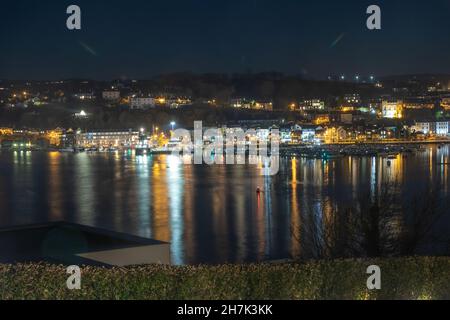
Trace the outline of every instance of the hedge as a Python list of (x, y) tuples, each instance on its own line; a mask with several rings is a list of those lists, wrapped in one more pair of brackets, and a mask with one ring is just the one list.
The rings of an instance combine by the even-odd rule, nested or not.
[[(343, 299), (351, 300), (368, 299), (450, 299), (450, 257), (409, 257), (390, 259), (314, 261), (305, 263), (257, 264), (239, 265), (201, 266), (172, 266), (152, 265), (118, 268), (82, 267), (81, 290), (67, 290), (66, 281), (68, 277), (65, 266), (45, 264), (32, 264), (0, 265), (0, 299), (149, 299), (153, 300), (168, 299), (186, 300), (233, 299)], [(367, 290), (366, 283), (368, 276), (366, 272), (367, 267), (374, 264), (381, 267), (382, 290)]]

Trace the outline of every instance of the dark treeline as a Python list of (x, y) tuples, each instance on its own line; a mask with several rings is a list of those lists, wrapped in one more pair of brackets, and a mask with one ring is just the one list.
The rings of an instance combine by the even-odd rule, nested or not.
[(286, 111), (277, 111), (273, 112), (239, 109), (201, 105), (188, 106), (177, 109), (171, 109), (162, 107), (146, 110), (131, 110), (90, 105), (85, 104), (81, 107), (88, 113), (88, 117), (81, 119), (74, 117), (74, 112), (79, 110), (68, 104), (59, 104), (10, 110), (0, 108), (0, 127), (12, 127), (17, 129), (26, 128), (51, 129), (57, 128), (92, 129), (137, 129), (143, 127), (149, 130), (154, 126), (158, 126), (163, 130), (170, 130), (170, 121), (176, 121), (177, 127), (190, 128), (194, 127), (194, 121), (203, 121), (203, 126), (216, 126), (228, 122), (235, 122), (241, 120), (261, 120), (276, 119), (288, 121), (300, 120), (299, 114)]
[(148, 83), (149, 85), (153, 85), (155, 90), (167, 88), (178, 88), (184, 90), (186, 94), (196, 98), (214, 98), (221, 102), (226, 102), (232, 97), (251, 97), (257, 99), (273, 101), (275, 109), (285, 109), (291, 102), (303, 98), (319, 98), (326, 99), (330, 103), (335, 100), (334, 97), (350, 93), (359, 93), (365, 97), (369, 97), (376, 96), (381, 91), (370, 84), (360, 84), (347, 82), (325, 81), (305, 80), (298, 76), (287, 76), (280, 73), (272, 72), (270, 73), (246, 74), (236, 74), (232, 75), (220, 74), (211, 74), (197, 75), (189, 73), (180, 73), (160, 76)]
[[(280, 110), (286, 109), (289, 104), (300, 99), (321, 98), (331, 107), (337, 103), (336, 97), (351, 93), (359, 93), (362, 98), (373, 98), (378, 96), (384, 91), (371, 84), (336, 81), (305, 80), (300, 76), (290, 76), (275, 72), (238, 74), (197, 74), (185, 72), (161, 75), (145, 80), (120, 79), (111, 81), (98, 81), (78, 79), (72, 79), (59, 82), (35, 81), (30, 83), (35, 90), (43, 94), (48, 94), (64, 92), (67, 98), (73, 93), (84, 92), (95, 92), (99, 93), (103, 90), (109, 88), (113, 85), (122, 90), (124, 95), (129, 92), (147, 94), (162, 94), (171, 93), (190, 97), (194, 100), (216, 99), (217, 103), (227, 103), (231, 98), (244, 97), (262, 100), (271, 100), (274, 104), (274, 108)], [(14, 82), (15, 88), (21, 88), (20, 82)]]

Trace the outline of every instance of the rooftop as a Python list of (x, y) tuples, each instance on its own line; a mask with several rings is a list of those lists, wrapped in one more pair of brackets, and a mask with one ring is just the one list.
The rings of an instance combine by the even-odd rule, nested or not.
[(82, 225), (64, 222), (53, 222), (49, 223), (21, 226), (0, 229), (0, 263), (18, 263), (43, 261), (62, 264), (117, 266), (133, 265), (157, 263), (164, 264), (170, 264), (170, 247), (168, 243), (152, 239), (145, 238)]

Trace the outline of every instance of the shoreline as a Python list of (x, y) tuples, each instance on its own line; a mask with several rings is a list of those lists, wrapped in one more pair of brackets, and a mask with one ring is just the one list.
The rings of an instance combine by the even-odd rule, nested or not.
[[(360, 157), (367, 156), (377, 156), (395, 159), (399, 154), (407, 158), (407, 154), (414, 154), (426, 151), (424, 146), (437, 145), (439, 149), (443, 146), (450, 145), (450, 139), (443, 140), (397, 141), (368, 141), (355, 143), (346, 142), (323, 144), (299, 144), (281, 145), (276, 155), (268, 152), (267, 156), (294, 157), (302, 157), (306, 158), (328, 160), (349, 156), (356, 156)], [(98, 148), (41, 148), (28, 147), (24, 148), (0, 148), (0, 152), (55, 152), (73, 154), (85, 153), (90, 154), (135, 154), (135, 156), (172, 155), (175, 150), (164, 150), (166, 151), (146, 149), (143, 153), (142, 149), (114, 147), (102, 149)], [(188, 155), (181, 149), (178, 153), (181, 156)], [(248, 150), (244, 155), (248, 157)], [(234, 155), (239, 155), (235, 151)], [(189, 155), (193, 155), (192, 151)]]

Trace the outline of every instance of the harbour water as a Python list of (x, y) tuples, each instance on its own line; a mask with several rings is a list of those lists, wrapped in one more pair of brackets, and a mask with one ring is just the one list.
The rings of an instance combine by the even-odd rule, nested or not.
[[(335, 210), (344, 207), (364, 207), (390, 183), (396, 185), (398, 206), (406, 214), (408, 205), (421, 199), (430, 189), (437, 188), (441, 203), (446, 203), (450, 199), (449, 162), (450, 146), (428, 145), (420, 152), (388, 159), (377, 156), (362, 157), (352, 156), (326, 160), (283, 157), (280, 161), (280, 172), (274, 176), (261, 175), (261, 169), (254, 165), (187, 165), (170, 155), (136, 155), (120, 153), (80, 153), (0, 151), (0, 227), (41, 222), (62, 220), (124, 232), (171, 242), (172, 263), (176, 264), (221, 263), (249, 262), (297, 257), (308, 250), (296, 230), (312, 216), (316, 222), (316, 232), (323, 232), (331, 221), (325, 217), (336, 214), (344, 215), (346, 210)], [(432, 227), (432, 236), (450, 235), (450, 210), (440, 204), (441, 213)], [(448, 254), (448, 243), (422, 245), (416, 249), (418, 254)]]

